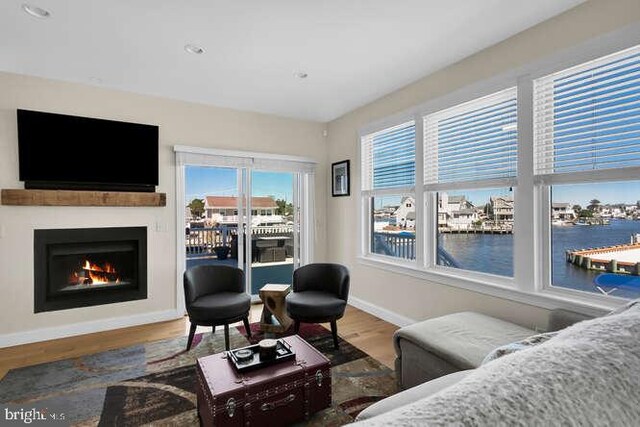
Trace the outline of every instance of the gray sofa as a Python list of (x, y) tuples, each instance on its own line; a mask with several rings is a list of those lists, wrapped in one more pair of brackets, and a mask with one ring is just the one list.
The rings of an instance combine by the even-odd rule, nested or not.
[[(539, 332), (500, 319), (473, 312), (461, 312), (424, 321), (399, 329), (394, 336), (394, 344), (397, 355), (395, 365), (397, 377), (401, 389), (407, 389), (450, 373), (476, 368), (491, 351), (500, 346), (534, 335)], [(550, 313), (546, 331), (557, 331), (579, 321), (586, 320), (588, 316), (565, 310), (555, 310)]]
[[(393, 339), (397, 357), (395, 363), (399, 385), (404, 391), (376, 403), (365, 410), (357, 417), (358, 421), (368, 419), (432, 395), (462, 380), (481, 364), (485, 357), (496, 348), (534, 335), (540, 332), (502, 320), (474, 312), (462, 312), (427, 320), (402, 328), (396, 332)], [(564, 310), (555, 310), (550, 313), (546, 331), (557, 331), (590, 317), (577, 313)]]

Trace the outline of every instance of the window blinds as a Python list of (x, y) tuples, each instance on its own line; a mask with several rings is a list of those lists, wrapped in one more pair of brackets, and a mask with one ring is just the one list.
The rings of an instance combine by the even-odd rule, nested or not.
[(366, 191), (372, 190), (411, 187), (415, 185), (415, 122), (412, 121), (362, 137), (362, 189)]
[(250, 168), (277, 171), (311, 173), (315, 172), (316, 164), (314, 160), (294, 156), (237, 151), (181, 146), (174, 146), (174, 150), (176, 154), (176, 164), (179, 166), (187, 165), (238, 168)]
[(517, 157), (517, 92), (515, 87), (494, 94), (427, 115), (424, 119), (424, 137), (425, 155), (424, 166), (425, 184), (439, 184), (466, 181), (482, 181), (503, 178), (512, 178), (516, 177)]
[(640, 166), (640, 45), (633, 48), (534, 80), (534, 120), (535, 174), (543, 175)]
[(179, 149), (175, 149), (176, 155), (176, 164), (180, 166), (187, 165), (237, 168), (247, 167), (251, 166), (252, 160), (251, 158), (246, 158), (233, 156), (215, 155), (211, 155), (194, 152), (179, 151)]

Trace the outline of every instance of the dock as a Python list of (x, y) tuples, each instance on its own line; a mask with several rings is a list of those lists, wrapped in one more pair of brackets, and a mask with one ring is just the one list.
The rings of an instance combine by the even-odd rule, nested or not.
[(624, 274), (640, 275), (640, 242), (617, 245), (605, 247), (575, 250), (570, 250), (566, 251), (566, 261), (582, 268), (605, 272)]
[(439, 233), (456, 234), (513, 234), (513, 228), (457, 228), (443, 227), (439, 227), (438, 230)]

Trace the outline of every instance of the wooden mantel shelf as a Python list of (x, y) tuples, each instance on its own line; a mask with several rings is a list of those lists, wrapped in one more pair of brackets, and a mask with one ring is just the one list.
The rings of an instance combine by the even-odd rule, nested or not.
[(1, 204), (5, 205), (22, 206), (105, 206), (128, 207), (161, 207), (166, 206), (166, 193), (124, 192), (49, 190), (7, 189), (1, 189)]

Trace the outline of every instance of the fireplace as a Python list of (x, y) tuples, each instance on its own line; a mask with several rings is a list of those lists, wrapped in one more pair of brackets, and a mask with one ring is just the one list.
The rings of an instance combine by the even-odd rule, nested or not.
[(147, 256), (147, 227), (127, 227), (123, 228), (103, 228), (34, 230), (34, 312), (50, 311), (106, 304), (147, 298)]

